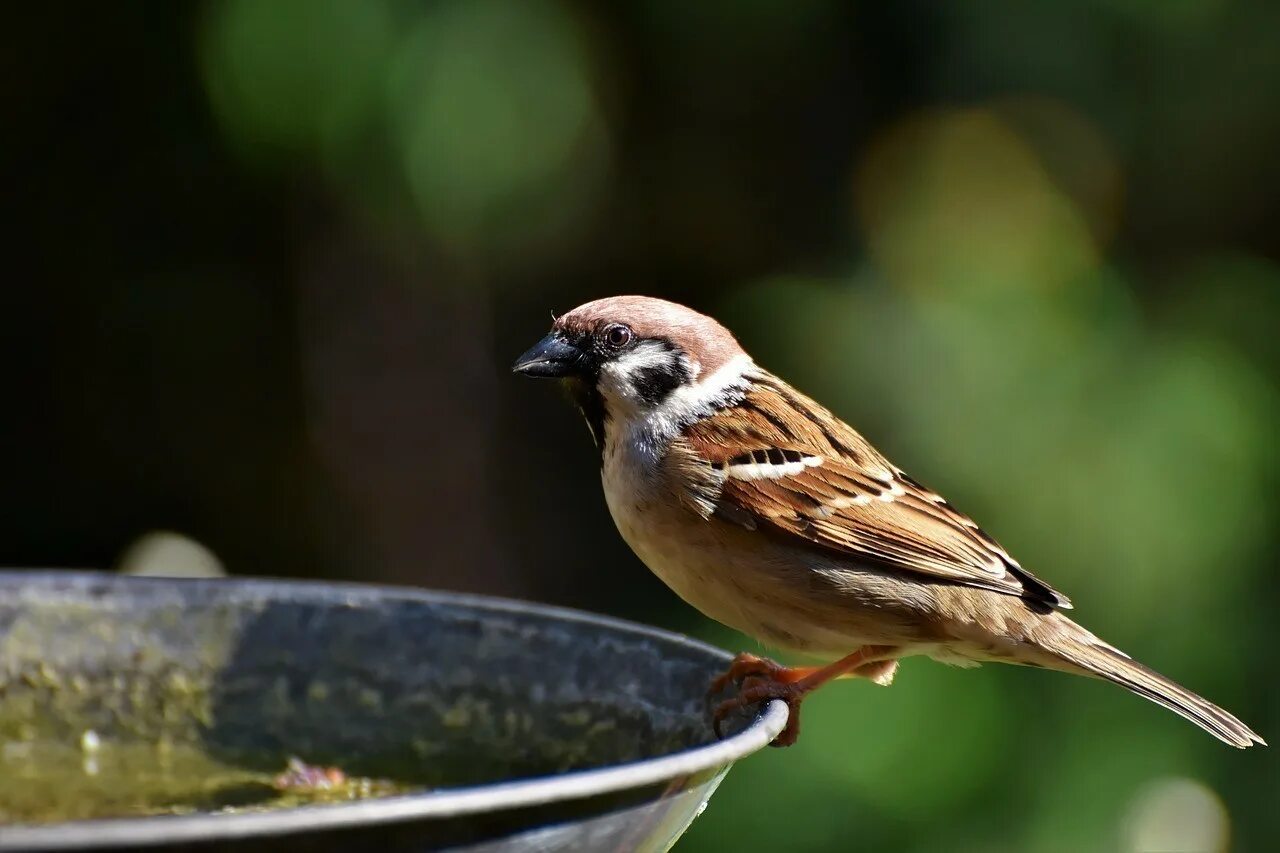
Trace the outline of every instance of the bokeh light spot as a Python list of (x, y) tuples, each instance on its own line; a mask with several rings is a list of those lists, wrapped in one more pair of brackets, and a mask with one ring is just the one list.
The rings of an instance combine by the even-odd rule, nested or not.
[(370, 109), (395, 34), (390, 11), (386, 0), (275, 0), (271, 2), (232, 0), (213, 6), (203, 32), (202, 55), (206, 83), (215, 113), (237, 146), (251, 156), (303, 154), (340, 145), (353, 137), (370, 118)]
[(1219, 853), (1229, 849), (1230, 819), (1226, 808), (1216, 793), (1202, 782), (1184, 777), (1157, 779), (1139, 792), (1130, 805), (1125, 821), (1125, 850), (1134, 853)]
[(518, 240), (579, 209), (603, 175), (607, 159), (607, 142), (593, 89), (587, 53), (571, 18), (555, 3), (481, 0), (443, 4), (424, 15), (399, 52), (390, 81), (389, 119), (413, 194), (428, 228), (443, 241), (466, 245), (482, 239)]
[(915, 290), (957, 289), (997, 292), (1026, 288), (1051, 288), (1069, 282), (1097, 264), (1097, 248), (1085, 222), (1068, 197), (1056, 188), (1032, 149), (994, 112), (984, 108), (922, 114), (890, 128), (870, 147), (858, 170), (856, 204), (872, 255), (894, 283)]

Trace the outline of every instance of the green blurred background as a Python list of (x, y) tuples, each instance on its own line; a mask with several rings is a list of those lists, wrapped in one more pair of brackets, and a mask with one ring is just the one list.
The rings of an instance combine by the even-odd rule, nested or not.
[[(1280, 739), (1276, 613), (1280, 466), (1280, 4), (1266, 0), (1120, 0), (1085, 2), (524, 2), (520, 0), (240, 0), (210, 4), (13, 4), (0, 31), (8, 282), (0, 315), (8, 356), (0, 563), (31, 566), (118, 566), (145, 533), (170, 530), (192, 540), (144, 539), (190, 553), (198, 541), (230, 572), (393, 582), (506, 594), (590, 608), (701, 635), (737, 651), (758, 645), (707, 623), (651, 577), (617, 537), (600, 496), (594, 451), (577, 415), (544, 386), (510, 378), (507, 365), (562, 311), (595, 296), (638, 291), (683, 301), (722, 318), (761, 362), (835, 408), (905, 468), (978, 518), (1026, 565), (1074, 598), (1080, 619), (1108, 639)], [(1168, 713), (1102, 684), (1010, 667), (962, 671), (912, 659), (890, 689), (840, 682), (810, 701), (799, 746), (755, 756), (734, 771), (680, 849), (965, 851), (1264, 850), (1280, 839), (1280, 762), (1269, 748), (1236, 753)]]

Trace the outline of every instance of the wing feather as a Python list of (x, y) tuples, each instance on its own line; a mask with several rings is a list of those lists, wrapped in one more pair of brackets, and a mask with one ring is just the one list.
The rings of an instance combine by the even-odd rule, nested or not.
[(736, 405), (686, 426), (677, 457), (708, 472), (700, 481), (698, 506), (751, 529), (773, 529), (818, 546), (944, 581), (980, 587), (1058, 608), (1070, 608), (1070, 600), (1025, 570), (989, 535), (945, 500), (892, 465), (858, 433), (815, 403), (761, 370), (751, 391)]

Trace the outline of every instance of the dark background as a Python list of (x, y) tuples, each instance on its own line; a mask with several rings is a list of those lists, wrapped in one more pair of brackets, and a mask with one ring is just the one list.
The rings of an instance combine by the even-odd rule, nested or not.
[[(904, 467), (980, 519), (1022, 562), (1076, 600), (1079, 619), (1129, 652), (1234, 710), (1266, 737), (1280, 736), (1275, 623), (1280, 342), (1280, 5), (1260, 0), (1021, 3), (674, 2), (238, 2), (202, 4), (15, 4), (0, 13), (5, 278), (0, 330), (7, 346), (0, 560), (5, 565), (115, 567), (139, 536), (169, 530), (202, 544), (228, 572), (404, 583), (514, 595), (628, 616), (758, 651), (680, 604), (626, 549), (607, 518), (587, 430), (551, 387), (510, 377), (509, 362), (546, 330), (550, 312), (621, 291), (670, 297), (717, 315), (760, 361), (846, 416)], [(811, 702), (800, 746), (755, 757), (734, 772), (681, 849), (1104, 850), (1261, 850), (1280, 834), (1279, 765), (1266, 748), (1237, 754), (1165, 712), (1095, 683), (999, 666), (964, 672), (910, 660), (891, 690), (844, 682)]]

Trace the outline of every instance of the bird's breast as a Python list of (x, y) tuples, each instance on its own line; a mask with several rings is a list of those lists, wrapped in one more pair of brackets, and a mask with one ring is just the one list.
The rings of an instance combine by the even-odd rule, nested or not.
[(709, 617), (773, 646), (818, 654), (842, 655), (862, 642), (878, 641), (887, 631), (878, 624), (885, 616), (877, 607), (866, 611), (857, 601), (829, 590), (800, 554), (732, 523), (700, 517), (665, 479), (660, 461), (625, 446), (606, 446), (602, 461), (602, 481), (609, 510), (623, 538), (646, 566), (685, 601)]
[(745, 631), (741, 600), (745, 594), (734, 581), (734, 562), (720, 531), (682, 506), (671, 485), (664, 481), (660, 460), (637, 448), (619, 442), (606, 445), (602, 461), (602, 483), (609, 510), (622, 537), (646, 566), (687, 602), (714, 619)]

